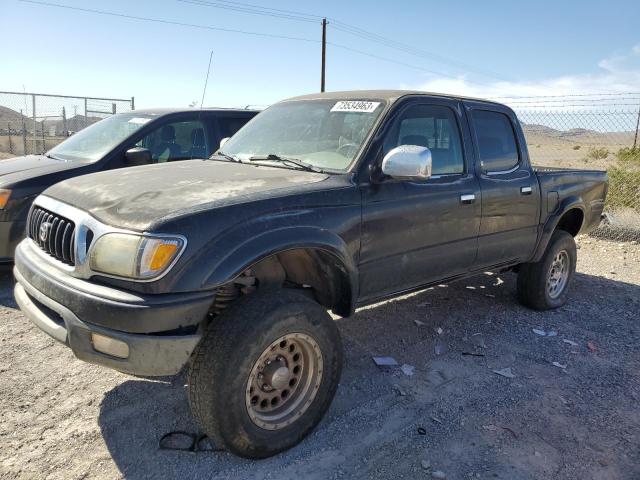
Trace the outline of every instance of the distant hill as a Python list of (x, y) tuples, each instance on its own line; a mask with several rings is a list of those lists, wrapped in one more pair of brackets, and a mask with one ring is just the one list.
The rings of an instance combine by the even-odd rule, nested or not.
[(23, 119), (26, 126), (27, 130), (33, 129), (33, 121), (30, 117), (25, 116), (20, 113), (9, 108), (8, 107), (0, 106), (0, 129), (6, 131), (7, 127), (11, 128), (11, 130), (17, 131), (21, 131), (23, 127)]

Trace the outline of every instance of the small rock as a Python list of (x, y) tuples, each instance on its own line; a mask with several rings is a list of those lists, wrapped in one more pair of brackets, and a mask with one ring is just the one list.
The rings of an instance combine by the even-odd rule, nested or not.
[(422, 460), (421, 463), (422, 468), (426, 470), (428, 470), (431, 468), (431, 464), (429, 460)]
[(442, 471), (439, 470), (432, 472), (431, 476), (435, 479), (445, 480), (447, 478), (445, 473)]
[(495, 373), (501, 376), (512, 379), (516, 377), (516, 375), (512, 373), (511, 367), (501, 369), (497, 370), (493, 370), (493, 373)]
[(415, 368), (414, 366), (407, 364), (403, 364), (401, 367), (401, 371), (407, 376), (413, 376)]
[(438, 335), (442, 335), (443, 333), (443, 329), (440, 327), (439, 326), (436, 330), (436, 331)]
[(425, 324), (425, 323), (419, 320), (415, 319), (414, 320), (414, 324), (415, 322), (416, 326), (424, 326)]

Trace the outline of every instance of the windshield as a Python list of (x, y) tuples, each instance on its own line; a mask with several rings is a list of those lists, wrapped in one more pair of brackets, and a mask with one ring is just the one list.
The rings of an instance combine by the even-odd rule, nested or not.
[(222, 153), (243, 160), (259, 159), (268, 161), (267, 156), (289, 158), (300, 160), (314, 167), (336, 170), (347, 170), (384, 107), (383, 101), (343, 100), (312, 100), (284, 102), (274, 105), (260, 114), (237, 133), (223, 146)]
[(98, 122), (76, 133), (49, 151), (46, 154), (65, 161), (97, 161), (124, 140), (154, 118), (155, 116), (130, 113), (111, 116)]

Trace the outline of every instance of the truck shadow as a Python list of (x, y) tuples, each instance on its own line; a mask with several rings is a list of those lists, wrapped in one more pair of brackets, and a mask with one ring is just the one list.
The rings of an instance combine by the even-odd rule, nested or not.
[[(394, 450), (393, 475), (414, 478), (425, 449), (442, 463), (439, 468), (451, 473), (451, 478), (461, 478), (471, 470), (505, 478), (532, 478), (575, 461), (585, 461), (574, 450), (553, 450), (548, 445), (572, 443), (608, 411), (620, 412), (630, 387), (620, 380), (620, 375), (632, 375), (634, 360), (604, 361), (588, 352), (585, 342), (592, 339), (605, 349), (613, 339), (611, 331), (625, 332), (632, 344), (638, 343), (640, 332), (629, 329), (630, 321), (640, 307), (640, 286), (579, 273), (574, 280), (571, 302), (559, 310), (539, 313), (520, 306), (515, 299), (515, 274), (483, 275), (359, 310), (352, 318), (338, 321), (346, 350), (342, 382), (330, 410), (316, 430), (298, 446), (271, 459), (253, 462), (222, 452), (190, 453), (158, 450), (159, 437), (174, 430), (198, 432), (188, 408), (185, 373), (162, 381), (131, 379), (108, 391), (101, 404), (98, 422), (109, 453), (126, 478), (147, 478), (157, 472), (166, 477), (261, 478), (273, 471), (278, 477), (328, 478), (341, 471), (348, 479), (376, 476), (377, 465), (389, 465), (389, 449)], [(556, 412), (541, 410), (538, 403), (560, 392), (584, 390), (624, 388), (618, 397), (599, 402), (600, 414), (591, 419), (590, 408), (577, 408), (578, 412), (554, 425)], [(415, 368), (414, 376), (406, 376), (399, 369), (381, 370), (370, 360), (372, 355), (388, 355)], [(510, 367), (517, 373), (519, 388), (515, 394), (509, 380), (492, 373), (492, 369)], [(551, 358), (569, 364), (575, 375), (562, 375), (560, 369), (550, 365)], [(513, 447), (510, 456), (499, 455), (492, 449), (499, 434), (505, 451)], [(557, 338), (543, 338), (532, 332), (533, 328), (559, 331)], [(491, 430), (492, 422), (510, 425), (512, 435)], [(428, 428), (429, 435), (416, 435), (416, 426)], [(620, 372), (610, 385), (606, 381), (612, 371)], [(577, 342), (574, 353), (563, 338)], [(604, 443), (612, 440), (606, 431), (598, 441)], [(462, 463), (451, 451), (465, 452)], [(606, 322), (602, 321), (602, 312), (608, 312)], [(579, 355), (581, 363), (570, 363)]]
[(14, 309), (18, 308), (13, 295), (13, 290), (15, 283), (14, 277), (12, 271), (12, 265), (0, 265), (0, 306)]

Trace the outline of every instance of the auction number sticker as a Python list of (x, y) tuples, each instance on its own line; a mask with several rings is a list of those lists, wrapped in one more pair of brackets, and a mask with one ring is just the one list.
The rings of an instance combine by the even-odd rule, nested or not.
[(380, 104), (380, 102), (362, 101), (339, 101), (331, 108), (330, 112), (354, 112), (371, 113), (375, 111)]

